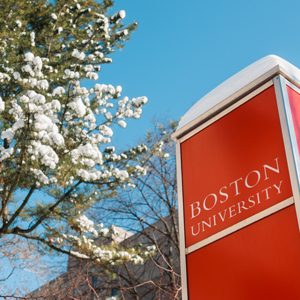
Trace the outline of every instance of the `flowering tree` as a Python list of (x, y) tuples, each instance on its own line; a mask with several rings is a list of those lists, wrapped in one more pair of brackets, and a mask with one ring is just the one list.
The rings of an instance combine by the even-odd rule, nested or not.
[[(168, 300), (181, 299), (181, 282), (179, 256), (179, 233), (177, 211), (177, 195), (175, 145), (170, 136), (178, 125), (175, 121), (165, 125), (157, 123), (153, 131), (148, 133), (145, 142), (149, 150), (139, 157), (140, 164), (148, 171), (144, 176), (138, 176), (132, 180), (136, 188), (129, 192), (125, 191), (113, 200), (101, 202), (91, 210), (96, 215), (113, 220), (114, 224), (121, 226), (136, 234), (125, 240), (122, 244), (135, 245), (141, 243), (155, 246), (156, 250), (154, 254), (141, 265), (136, 266), (129, 262), (116, 267), (108, 266), (116, 275), (116, 279), (110, 282), (111, 286), (119, 290), (121, 299), (158, 299)], [(97, 274), (104, 271), (100, 268), (94, 268), (93, 272), (100, 278), (105, 277)], [(101, 282), (97, 287), (99, 291), (106, 286)]]
[(156, 124), (154, 130), (148, 134), (144, 141), (149, 150), (138, 157), (140, 163), (147, 171), (146, 176), (138, 176), (131, 180), (136, 188), (123, 191), (114, 199), (100, 202), (89, 211), (90, 215), (94, 215), (96, 220), (98, 215), (102, 219), (107, 219), (119, 226), (119, 238), (121, 244), (126, 248), (135, 246), (139, 244), (150, 245), (144, 253), (153, 247), (157, 250), (144, 260), (144, 264), (134, 265), (131, 261), (119, 265), (109, 264), (96, 264), (92, 262), (70, 257), (66, 272), (29, 295), (33, 299), (46, 298), (50, 296), (60, 299), (70, 298), (75, 299), (154, 299), (172, 300), (181, 299), (178, 229), (177, 208), (177, 195), (175, 153), (175, 146), (170, 137), (177, 125), (174, 121), (166, 125)]
[(0, 195), (1, 199), (0, 216), (0, 236), (13, 235), (28, 239), (55, 250), (70, 255), (102, 262), (117, 262), (121, 261), (142, 262), (142, 257), (134, 250), (119, 250), (117, 245), (100, 246), (94, 241), (110, 235), (111, 231), (87, 218), (84, 213), (97, 202), (103, 199), (114, 196), (118, 189), (130, 185), (132, 177), (145, 172), (136, 162), (136, 157), (147, 150), (142, 144), (124, 152), (117, 151), (113, 145), (113, 131), (118, 127), (125, 128), (127, 119), (140, 119), (143, 105), (148, 101), (146, 97), (129, 98), (121, 96), (122, 87), (97, 83), (102, 64), (111, 62), (110, 53), (123, 46), (136, 24), (124, 25), (125, 11), (120, 11), (110, 15), (110, 9), (113, 4), (111, 0), (105, 0), (101, 3), (91, 0), (59, 0), (55, 1), (37, 0), (1, 0), (0, 5), (0, 125), (1, 129), (0, 152)]

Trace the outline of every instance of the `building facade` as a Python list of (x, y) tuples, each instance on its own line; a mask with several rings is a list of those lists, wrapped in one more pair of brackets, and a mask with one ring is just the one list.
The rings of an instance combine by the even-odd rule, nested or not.
[(115, 240), (126, 247), (134, 247), (140, 245), (155, 245), (157, 249), (156, 254), (140, 265), (134, 265), (131, 263), (127, 263), (117, 266), (95, 264), (71, 257), (69, 258), (67, 270), (68, 271), (26, 296), (35, 299), (43, 299), (54, 300), (73, 299), (92, 300), (96, 299), (105, 300), (115, 300), (119, 299), (134, 300), (162, 300), (181, 299), (180, 272), (180, 268), (178, 242), (177, 217), (170, 217), (162, 218), (141, 232), (134, 235), (120, 228), (116, 228), (119, 233)]

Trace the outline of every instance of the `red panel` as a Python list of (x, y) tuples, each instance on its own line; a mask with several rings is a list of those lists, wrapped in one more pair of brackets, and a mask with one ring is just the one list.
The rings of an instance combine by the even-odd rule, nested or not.
[(298, 146), (298, 151), (300, 156), (300, 94), (291, 88), (292, 87), (287, 86), (287, 90), (288, 92), (291, 110), (296, 137)]
[(189, 246), (210, 236), (288, 198), (292, 195), (276, 100), (274, 87), (272, 86), (190, 138), (181, 144), (183, 189), (186, 246)]
[(300, 286), (299, 282), (300, 258), (300, 237), (293, 205), (287, 208), (240, 230), (228, 236), (194, 252), (187, 256), (187, 261), (189, 296), (189, 300), (295, 300), (300, 299)]

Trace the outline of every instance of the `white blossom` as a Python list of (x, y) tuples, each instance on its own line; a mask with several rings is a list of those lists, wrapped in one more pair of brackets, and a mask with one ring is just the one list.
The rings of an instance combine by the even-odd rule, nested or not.
[(10, 81), (11, 78), (8, 74), (0, 72), (0, 82)]
[(51, 103), (51, 108), (52, 108), (54, 112), (59, 112), (61, 109), (61, 104), (58, 100), (54, 99)]
[(52, 93), (52, 96), (62, 96), (65, 92), (65, 91), (64, 87), (59, 86), (55, 88)]
[(80, 76), (79, 72), (72, 71), (69, 69), (67, 69), (64, 71), (65, 75), (64, 73), (64, 78), (77, 79), (81, 78), (80, 77)]
[(16, 23), (19, 28), (23, 27), (22, 26), (22, 22), (20, 20), (16, 20)]
[(25, 57), (24, 61), (27, 62), (32, 62), (34, 58), (34, 57), (33, 53), (29, 52), (27, 52), (26, 54), (25, 52)]
[(19, 72), (15, 72), (14, 71), (13, 76), (15, 80), (20, 80), (21, 78), (21, 76)]
[(0, 98), (0, 112), (4, 111), (5, 109), (5, 103), (1, 97)]
[[(125, 129), (128, 119), (141, 117), (143, 105), (148, 101), (146, 97), (131, 98), (125, 97), (121, 98), (122, 87), (100, 82), (83, 87), (84, 79), (98, 80), (102, 63), (112, 62), (109, 54), (116, 48), (112, 42), (112, 36), (123, 43), (124, 37), (117, 34), (126, 35), (130, 32), (126, 29), (119, 32), (113, 26), (126, 17), (125, 11), (121, 10), (114, 15), (115, 20), (94, 9), (91, 15), (93, 20), (82, 25), (79, 21), (77, 28), (72, 7), (64, 6), (57, 14), (47, 9), (49, 26), (44, 38), (38, 30), (29, 27), (25, 14), (20, 21), (16, 14), (8, 28), (4, 19), (5, 34), (1, 39), (0, 51), (2, 59), (0, 77), (0, 82), (6, 89), (0, 101), (1, 126), (0, 161), (9, 161), (12, 173), (16, 170), (22, 174), (20, 188), (26, 190), (33, 186), (38, 190), (46, 189), (47, 193), (52, 194), (52, 185), (57, 193), (62, 193), (80, 183), (80, 187), (64, 201), (70, 206), (70, 212), (76, 210), (76, 204), (80, 203), (84, 209), (91, 206), (97, 194), (93, 194), (93, 183), (111, 185), (114, 190), (132, 184), (130, 180), (132, 174), (145, 174), (145, 169), (139, 166), (123, 164), (124, 160), (132, 158), (123, 153), (118, 154), (113, 145), (114, 128), (118, 125)], [(78, 210), (78, 217), (73, 220), (74, 228), (68, 227), (70, 234), (56, 233), (52, 236), (41, 228), (41, 234), (47, 233), (48, 242), (60, 247), (77, 249), (72, 254), (84, 258), (92, 257), (100, 261), (112, 262), (130, 261), (137, 264), (144, 260), (133, 251), (118, 251), (96, 245), (95, 238), (100, 237), (111, 238), (112, 230), (99, 224), (95, 224)], [(73, 8), (78, 9), (79, 14), (91, 10), (85, 3), (74, 0)], [(138, 147), (129, 153), (134, 155), (143, 152)], [(49, 199), (49, 204), (58, 195), (53, 193), (53, 199)], [(56, 20), (66, 20), (63, 25)], [(67, 38), (69, 33), (76, 38)], [(24, 54), (17, 49), (26, 49)], [(51, 45), (47, 43), (49, 33)], [(2, 176), (6, 176), (6, 165)], [(81, 203), (83, 197), (88, 204)], [(34, 208), (35, 204), (33, 200), (30, 205)]]
[(78, 49), (74, 49), (72, 53), (72, 56), (80, 60), (84, 60), (85, 58), (85, 54), (84, 52), (80, 52)]
[(33, 46), (35, 46), (35, 33), (33, 30), (30, 34), (31, 46), (35, 47)]
[(119, 120), (118, 123), (121, 127), (126, 128), (127, 124), (124, 120)]
[(31, 168), (31, 172), (34, 174), (35, 178), (37, 181), (38, 182), (44, 184), (42, 185), (46, 185), (50, 183), (50, 180), (49, 179), (41, 170), (37, 169)]
[(97, 80), (98, 78), (98, 74), (94, 72), (87, 72), (86, 75), (86, 77), (93, 80)]
[(86, 113), (86, 107), (83, 102), (81, 98), (80, 97), (76, 97), (73, 101), (68, 104), (68, 105), (74, 112), (78, 117), (83, 117)]
[(77, 164), (81, 163), (86, 165), (90, 167), (92, 167), (97, 163), (101, 165), (103, 162), (103, 157), (97, 146), (89, 143), (88, 143), (84, 145), (80, 145), (78, 148), (71, 151), (71, 156), (73, 164)]
[(3, 161), (10, 158), (12, 156), (14, 149), (13, 147), (6, 149), (4, 147), (0, 146), (0, 161)]
[(51, 169), (55, 169), (56, 166), (59, 161), (59, 157), (53, 149), (53, 148), (47, 145), (44, 145), (39, 142), (33, 141), (31, 145), (28, 150), (28, 151), (32, 156), (34, 158), (38, 158), (42, 164), (43, 165), (50, 168)]
[(115, 168), (113, 172), (113, 175), (122, 182), (127, 180), (129, 177), (129, 175), (127, 171), (125, 170), (120, 170), (117, 168)]
[(44, 90), (48, 90), (49, 86), (49, 82), (45, 79), (43, 80), (41, 80), (37, 82), (37, 87), (40, 89)]
[(94, 222), (84, 215), (80, 215), (75, 221), (75, 222), (83, 232), (89, 232), (93, 234), (96, 238), (98, 235), (98, 234), (94, 226)]
[(51, 17), (53, 20), (57, 20), (58, 17), (57, 16), (54, 12), (53, 14), (52, 12)]
[(109, 127), (105, 125), (101, 125), (100, 127), (99, 125), (99, 130), (102, 134), (110, 137), (113, 136), (113, 130)]
[(6, 140), (11, 141), (13, 139), (14, 135), (14, 130), (13, 132), (12, 128), (9, 128), (7, 129), (3, 131), (2, 130), (1, 137), (3, 139), (8, 139)]
[(124, 19), (126, 16), (126, 11), (125, 10), (121, 10), (120, 12), (119, 10), (119, 15), (121, 19)]

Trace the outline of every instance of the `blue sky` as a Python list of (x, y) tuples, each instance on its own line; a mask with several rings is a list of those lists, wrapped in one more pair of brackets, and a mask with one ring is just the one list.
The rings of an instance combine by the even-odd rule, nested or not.
[(300, 52), (299, 17), (300, 5), (298, 1), (259, 0), (247, 1), (243, 0), (211, 1), (192, 0), (188, 1), (170, 0), (133, 0), (129, 1), (116, 1), (116, 7), (127, 11), (127, 19), (138, 21), (139, 27), (123, 50), (115, 54), (113, 64), (104, 68), (101, 78), (105, 81), (123, 85), (124, 92), (130, 96), (147, 95), (150, 101), (145, 110), (143, 118), (129, 127), (126, 133), (117, 135), (118, 140), (124, 145), (139, 140), (152, 125), (155, 120), (179, 119), (191, 105), (212, 89), (229, 77), (247, 65), (268, 54), (275, 54), (281, 56), (296, 65), (300, 65)]
[[(133, 144), (142, 139), (148, 129), (149, 131), (156, 120), (165, 121), (170, 119), (177, 120), (199, 99), (226, 79), (247, 65), (268, 54), (276, 54), (296, 65), (300, 66), (300, 45), (299, 22), (300, 2), (295, 0), (278, 1), (262, 0), (227, 0), (211, 1), (191, 0), (187, 1), (171, 0), (116, 0), (116, 9), (126, 9), (128, 21), (138, 21), (139, 27), (125, 48), (113, 56), (113, 63), (104, 67), (100, 77), (102, 83), (122, 84), (124, 93), (130, 97), (146, 95), (149, 99), (149, 104), (145, 107), (144, 114), (141, 120), (130, 122), (129, 126), (116, 134), (117, 143), (122, 147)], [(14, 286), (25, 273), (17, 271), (11, 278), (10, 285)], [(29, 287), (35, 289), (43, 280), (31, 280)]]

